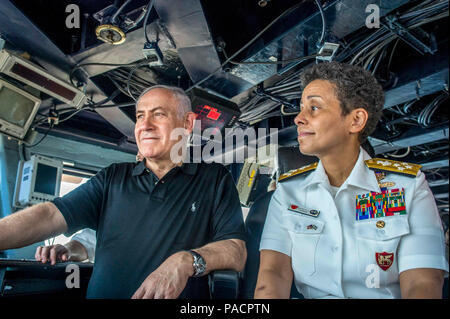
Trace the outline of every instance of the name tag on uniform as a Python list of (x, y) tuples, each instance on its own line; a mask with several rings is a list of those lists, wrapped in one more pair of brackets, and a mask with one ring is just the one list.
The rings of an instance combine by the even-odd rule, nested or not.
[(292, 204), (290, 205), (289, 205), (288, 209), (291, 211), (305, 215), (316, 218), (319, 216), (320, 212), (316, 210), (312, 209), (308, 209), (300, 207), (297, 205)]
[(405, 199), (404, 188), (400, 189), (395, 189), (389, 190), (385, 188), (381, 188), (381, 193), (373, 192), (356, 196), (356, 220), (362, 220), (378, 218), (390, 216), (402, 215), (406, 215)]

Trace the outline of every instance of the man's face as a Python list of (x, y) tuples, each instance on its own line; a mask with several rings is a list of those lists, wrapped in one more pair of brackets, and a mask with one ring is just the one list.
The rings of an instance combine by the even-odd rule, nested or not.
[(140, 153), (143, 157), (154, 160), (166, 160), (170, 159), (170, 151), (172, 146), (176, 144), (179, 140), (170, 140), (170, 133), (176, 128), (184, 128), (184, 121), (180, 116), (178, 106), (178, 101), (174, 98), (169, 90), (162, 88), (157, 88), (145, 94), (138, 102), (136, 112), (135, 136), (137, 145)]
[(344, 143), (348, 143), (350, 138), (349, 127), (351, 124), (351, 115), (342, 116), (342, 112), (339, 101), (335, 93), (334, 86), (331, 82), (324, 80), (315, 80), (306, 86), (302, 93), (301, 107), (301, 111), (297, 116), (294, 121), (297, 126), (298, 138), (301, 153), (308, 155), (323, 156), (333, 150), (338, 150)]

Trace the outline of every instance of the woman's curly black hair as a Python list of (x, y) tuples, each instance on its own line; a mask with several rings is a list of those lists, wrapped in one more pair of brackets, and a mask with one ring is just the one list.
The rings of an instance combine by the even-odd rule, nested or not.
[(315, 80), (326, 80), (335, 85), (335, 92), (341, 106), (343, 116), (348, 114), (353, 110), (357, 108), (364, 108), (369, 114), (367, 122), (364, 128), (359, 135), (359, 140), (361, 144), (365, 142), (370, 134), (374, 131), (381, 116), (384, 103), (385, 97), (382, 87), (377, 81), (372, 74), (360, 67), (342, 63), (334, 62), (316, 64), (304, 71), (300, 77), (301, 85), (303, 90), (309, 83)]

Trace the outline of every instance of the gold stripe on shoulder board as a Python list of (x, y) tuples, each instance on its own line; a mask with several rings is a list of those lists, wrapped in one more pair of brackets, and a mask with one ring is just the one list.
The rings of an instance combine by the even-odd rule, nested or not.
[(317, 168), (318, 164), (318, 162), (315, 162), (315, 163), (307, 165), (297, 169), (291, 170), (281, 175), (280, 176), (278, 180), (279, 182), (285, 179), (313, 170)]
[(371, 158), (373, 159), (366, 160), (365, 163), (368, 168), (375, 170), (391, 172), (412, 176), (416, 177), (422, 165), (403, 162), (386, 159), (376, 158)]

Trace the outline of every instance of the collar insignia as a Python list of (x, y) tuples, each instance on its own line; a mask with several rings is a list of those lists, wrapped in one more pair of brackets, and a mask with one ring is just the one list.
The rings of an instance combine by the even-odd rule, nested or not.
[(315, 162), (315, 163), (307, 165), (297, 169), (291, 170), (281, 175), (278, 180), (279, 182), (285, 179), (287, 179), (294, 176), (303, 174), (305, 173), (316, 169), (318, 165), (318, 162)]
[[(375, 170), (381, 172), (389, 172), (396, 173), (404, 175), (416, 177), (422, 165), (403, 162), (385, 159), (375, 158), (364, 161), (366, 165), (369, 169)], [(379, 181), (385, 177), (383, 176), (377, 176), (377, 180)]]

